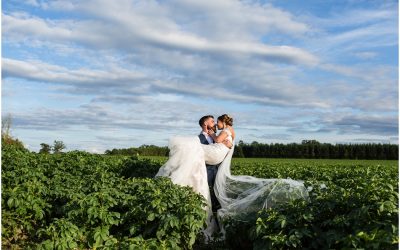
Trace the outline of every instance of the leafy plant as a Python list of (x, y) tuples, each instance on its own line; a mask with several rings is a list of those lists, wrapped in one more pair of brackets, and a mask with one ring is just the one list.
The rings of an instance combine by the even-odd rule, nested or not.
[(35, 154), (10, 145), (2, 148), (2, 228), (2, 247), (7, 248), (69, 249), (74, 248), (82, 249), (147, 248), (177, 248), (190, 249), (203, 226), (206, 216), (204, 199), (190, 188), (174, 185), (168, 178), (132, 178), (123, 175), (127, 167), (136, 167), (143, 172), (147, 169), (159, 167), (158, 163), (147, 161), (96, 155), (78, 151), (74, 151), (63, 154)]

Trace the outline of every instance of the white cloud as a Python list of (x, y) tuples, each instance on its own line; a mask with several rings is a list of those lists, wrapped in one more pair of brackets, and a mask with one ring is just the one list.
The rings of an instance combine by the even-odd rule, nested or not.
[(40, 5), (37, 0), (25, 0), (26, 3), (33, 6), (37, 7), (41, 6)]
[(288, 12), (277, 8), (269, 4), (262, 5), (254, 2), (226, 1), (172, 1), (173, 6), (177, 6), (180, 10), (177, 15), (176, 19), (185, 23), (185, 27), (189, 28), (207, 36), (219, 40), (242, 40), (254, 40), (254, 34), (265, 34), (271, 32), (279, 32), (294, 36), (301, 35), (308, 31), (309, 27), (304, 23), (297, 21), (295, 17)]
[(338, 125), (342, 133), (362, 133), (383, 135), (390, 135), (392, 136), (398, 134), (398, 119), (395, 115), (390, 116), (374, 115), (360, 115), (356, 116), (346, 116), (341, 118), (334, 122), (334, 125)]
[[(149, 91), (158, 92), (188, 94), (196, 97), (235, 101), (247, 103), (257, 103), (265, 105), (319, 107), (327, 107), (326, 103), (312, 94), (317, 91), (309, 86), (298, 85), (289, 78), (279, 78), (270, 73), (266, 74), (261, 71), (267, 69), (271, 72), (286, 74), (285, 69), (279, 70), (265, 64), (265, 68), (255, 69), (243, 67), (226, 68), (240, 85), (245, 83), (246, 89), (234, 88), (234, 82), (227, 82), (225, 77), (215, 79), (211, 82), (205, 82), (210, 80), (213, 74), (218, 74), (218, 70), (205, 73), (207, 77), (198, 79), (195, 75), (190, 75), (181, 79), (177, 78), (167, 79), (150, 78), (141, 73), (117, 67), (104, 70), (77, 69), (71, 70), (67, 68), (38, 61), (31, 61), (27, 62), (7, 58), (3, 58), (3, 77), (15, 77), (52, 84), (56, 83), (73, 87), (70, 91), (78, 93), (89, 93), (101, 96), (96, 100), (116, 100), (116, 98), (106, 98), (111, 94), (108, 89), (112, 89), (114, 96), (118, 94), (121, 100), (132, 101), (132, 95), (144, 94)], [(280, 81), (280, 85), (275, 85), (274, 80)], [(252, 75), (252, 79), (247, 79), (247, 74)]]
[[(241, 13), (245, 15), (244, 20), (231, 17), (226, 20), (222, 14), (215, 16), (216, 22), (228, 24), (230, 20), (241, 20), (245, 23), (238, 26), (241, 32), (236, 32), (233, 37), (228, 34), (230, 29), (222, 29), (217, 25), (209, 26), (208, 30), (216, 29), (214, 33), (223, 35), (224, 39), (218, 38), (208, 33), (202, 34), (202, 29), (186, 31), (184, 25), (174, 20), (174, 12), (183, 13), (168, 5), (164, 6), (152, 3), (140, 3), (134, 6), (130, 3), (110, 2), (100, 4), (93, 1), (89, 1), (77, 6), (75, 10), (90, 14), (95, 17), (93, 19), (76, 21), (66, 20), (51, 21), (27, 15), (3, 14), (3, 29), (7, 35), (5, 39), (14, 39), (21, 40), (31, 36), (33, 40), (46, 38), (59, 42), (75, 42), (104, 49), (114, 49), (134, 52), (136, 46), (151, 46), (171, 50), (177, 50), (187, 53), (205, 53), (220, 54), (224, 56), (241, 54), (261, 57), (265, 60), (308, 65), (314, 65), (318, 62), (318, 58), (305, 50), (291, 46), (275, 46), (259, 43), (259, 36), (268, 34), (268, 29), (258, 31), (255, 35), (251, 32), (253, 26), (274, 27), (279, 31), (296, 30), (306, 31), (306, 26), (292, 21), (289, 14), (270, 7), (244, 6), (235, 4), (231, 7), (235, 13)], [(254, 16), (254, 10), (265, 10)], [(117, 33), (115, 29), (116, 24), (119, 28)], [(100, 12), (99, 8), (108, 9)], [(228, 9), (221, 13), (229, 13)], [(148, 6), (150, 10), (143, 9)], [(111, 13), (119, 13), (117, 16)], [(196, 6), (190, 5), (191, 9)], [(245, 12), (250, 8), (249, 13)], [(152, 17), (157, 14), (157, 18)]]
[(330, 13), (330, 15), (326, 17), (322, 17), (312, 16), (302, 17), (306, 20), (312, 21), (316, 26), (326, 28), (349, 27), (353, 27), (379, 22), (391, 20), (395, 20), (397, 17), (397, 6), (387, 7), (389, 6), (382, 6), (382, 8), (372, 9), (365, 9), (367, 8), (359, 9), (348, 9), (344, 11), (338, 11)]
[(354, 8), (337, 5), (334, 11), (324, 13), (323, 17), (312, 14), (302, 15), (299, 19), (310, 26), (310, 36), (306, 37), (303, 42), (306, 48), (319, 56), (322, 62), (328, 59), (332, 62), (335, 60), (340, 61), (352, 54), (362, 51), (372, 51), (384, 47), (392, 47), (398, 45), (398, 4), (394, 2), (387, 4), (383, 2), (375, 2), (373, 7), (366, 5), (359, 5)]
[(398, 76), (395, 67), (382, 65), (356, 65), (346, 66), (330, 64), (325, 64), (320, 66), (323, 70), (331, 71), (337, 74), (337, 80), (330, 80), (329, 82), (333, 83), (332, 86), (328, 86), (324, 91), (327, 99), (332, 99), (331, 103), (336, 102), (338, 106), (362, 110), (366, 112), (382, 111), (391, 112), (398, 112)]
[(66, 26), (66, 23), (62, 24), (44, 20), (38, 17), (32, 17), (25, 13), (14, 13), (13, 15), (9, 15), (2, 13), (2, 32), (5, 34), (5, 38), (13, 38), (19, 40), (23, 40), (28, 39), (32, 36), (37, 36), (41, 38), (41, 39), (45, 38), (52, 39), (57, 38), (57, 40), (69, 40), (72, 34), (71, 30), (62, 26)]
[(378, 54), (377, 52), (367, 51), (364, 51), (360, 52), (355, 52), (354, 55), (359, 58), (362, 59), (366, 59), (366, 60), (375, 58), (379, 55)]
[[(364, 42), (375, 41), (375, 37), (376, 38), (384, 37), (389, 35), (396, 36), (397, 32), (394, 26), (393, 27), (394, 22), (381, 22), (383, 23), (374, 24), (346, 31), (330, 36), (329, 40), (333, 43), (338, 44), (353, 42), (356, 40), (363, 39)], [(395, 45), (397, 42), (393, 41), (392, 45)]]
[(121, 85), (129, 85), (135, 82), (144, 80), (147, 77), (138, 72), (134, 72), (120, 68), (109, 69), (110, 71), (82, 69), (72, 70), (57, 65), (49, 64), (39, 61), (23, 61), (6, 58), (2, 58), (3, 70), (3, 77), (15, 77), (24, 78), (29, 80), (40, 81), (51, 83), (55, 83), (76, 85), (84, 87), (90, 87), (94, 89), (101, 87), (111, 87)]

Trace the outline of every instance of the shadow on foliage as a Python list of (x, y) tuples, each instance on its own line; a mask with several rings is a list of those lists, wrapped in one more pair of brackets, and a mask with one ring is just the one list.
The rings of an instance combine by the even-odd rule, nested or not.
[(123, 161), (120, 168), (120, 175), (125, 178), (139, 177), (140, 178), (152, 178), (156, 175), (158, 171), (161, 166), (161, 163), (159, 162), (148, 159), (140, 159), (139, 160), (137, 156), (132, 156)]

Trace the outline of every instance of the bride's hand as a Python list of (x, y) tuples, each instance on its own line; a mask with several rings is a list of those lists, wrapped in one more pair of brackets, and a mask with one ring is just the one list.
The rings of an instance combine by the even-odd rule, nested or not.
[(215, 142), (216, 136), (216, 135), (212, 130), (210, 133), (209, 131), (209, 135)]
[(208, 131), (208, 135), (215, 141), (216, 135), (212, 129), (209, 129)]
[(222, 143), (230, 149), (232, 148), (233, 144), (227, 139), (225, 139)]

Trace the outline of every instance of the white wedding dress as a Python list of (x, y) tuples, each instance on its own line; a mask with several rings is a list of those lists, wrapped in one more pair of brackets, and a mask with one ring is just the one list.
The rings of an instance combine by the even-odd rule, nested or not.
[[(185, 137), (179, 136), (170, 139), (169, 144), (170, 151), (168, 160), (159, 170), (155, 177), (162, 176), (169, 177), (173, 183), (184, 186), (190, 186), (195, 191), (202, 195), (207, 201), (206, 209), (208, 214), (207, 225), (203, 232), (209, 240), (211, 236), (218, 228), (212, 215), (210, 190), (209, 189), (207, 179), (206, 163), (210, 165), (216, 165), (220, 163), (217, 174), (214, 186), (214, 192), (222, 207), (217, 211), (220, 221), (227, 216), (232, 217), (246, 213), (254, 213), (264, 208), (268, 208), (281, 203), (288, 202), (289, 200), (301, 198), (308, 199), (308, 193), (302, 182), (289, 179), (263, 179), (250, 176), (235, 176), (231, 175), (230, 167), (234, 146), (230, 149), (221, 143), (208, 144), (208, 145), (201, 144), (198, 136)], [(231, 133), (229, 129), (223, 129), (228, 135), (227, 139), (234, 145)], [(224, 236), (223, 224), (221, 229)]]
[[(170, 151), (168, 160), (159, 170), (156, 176), (163, 176), (168, 177), (176, 184), (184, 186), (190, 186), (196, 191), (204, 196), (210, 205), (211, 201), (207, 178), (206, 164), (211, 165), (216, 165), (222, 162), (227, 155), (230, 149), (221, 143), (207, 144), (209, 145), (201, 144), (198, 136), (186, 137), (179, 136), (170, 139), (169, 146)], [(233, 144), (233, 141), (231, 133), (228, 128), (224, 130), (228, 135), (227, 139)]]

